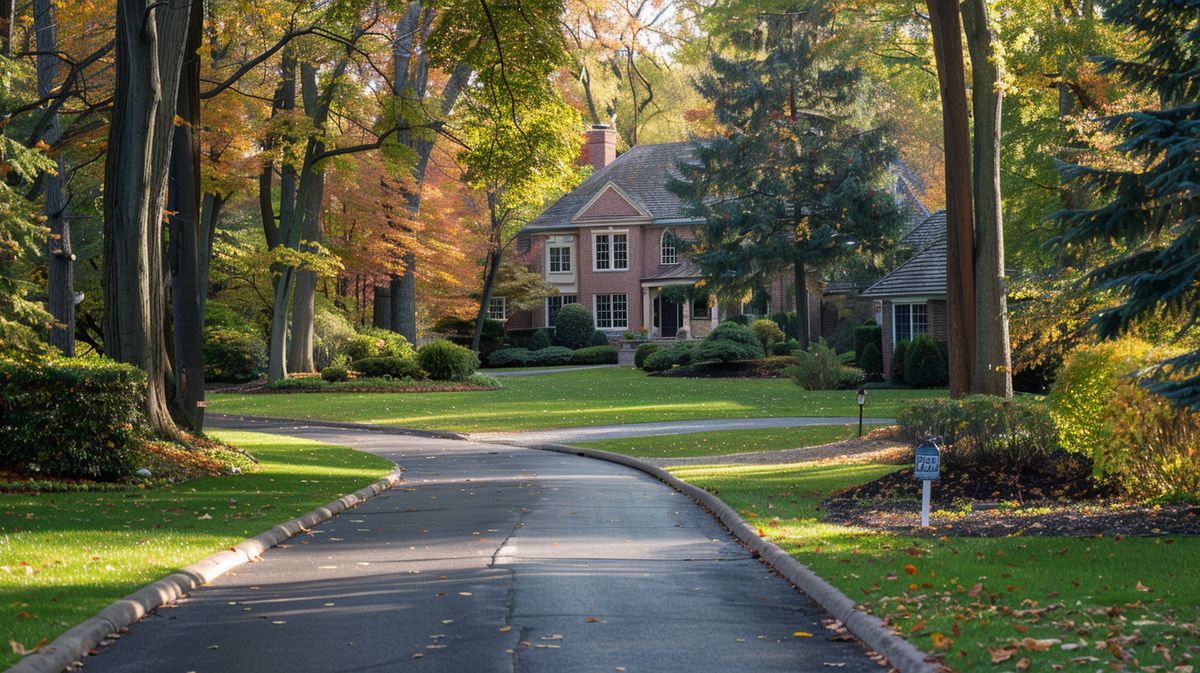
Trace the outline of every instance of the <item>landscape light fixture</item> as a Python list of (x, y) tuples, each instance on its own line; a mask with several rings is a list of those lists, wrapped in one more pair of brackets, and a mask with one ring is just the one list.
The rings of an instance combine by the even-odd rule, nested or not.
[(859, 409), (858, 435), (861, 439), (863, 432), (863, 411), (866, 399), (866, 388), (860, 387), (857, 392), (857, 402)]

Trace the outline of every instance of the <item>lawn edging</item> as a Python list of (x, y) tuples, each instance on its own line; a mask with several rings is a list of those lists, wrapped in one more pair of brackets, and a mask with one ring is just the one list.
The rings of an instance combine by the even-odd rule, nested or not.
[(887, 658), (891, 665), (902, 673), (936, 673), (943, 670), (941, 665), (911, 643), (895, 633), (881, 619), (857, 608), (854, 601), (774, 543), (764, 538), (731, 507), (709, 492), (681, 480), (659, 467), (625, 455), (593, 449), (554, 444), (523, 445), (527, 448), (571, 454), (619, 464), (636, 469), (656, 478), (692, 499), (712, 514), (745, 546), (758, 555), (761, 560), (810, 597), (842, 624), (851, 633), (873, 650)]
[[(292, 422), (298, 427), (307, 426), (337, 429), (373, 431), (383, 433), (439, 439), (464, 440), (469, 438), (465, 435), (454, 431), (431, 430), (372, 424), (360, 422), (348, 422), (313, 419), (304, 419), (236, 414), (210, 413), (206, 415), (207, 422), (216, 427), (223, 428), (220, 422), (267, 423)], [(253, 427), (235, 429), (254, 431)]]
[(149, 612), (174, 601), (196, 588), (246, 563), (256, 560), (263, 552), (348, 510), (402, 483), (402, 469), (397, 466), (391, 473), (371, 484), (300, 516), (275, 526), (226, 550), (211, 555), (116, 601), (38, 650), (27, 655), (4, 673), (59, 673), (72, 667), (83, 655), (109, 636), (139, 620)]

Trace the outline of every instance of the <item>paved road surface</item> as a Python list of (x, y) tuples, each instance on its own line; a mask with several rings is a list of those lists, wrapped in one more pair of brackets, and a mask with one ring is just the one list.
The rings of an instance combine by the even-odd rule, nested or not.
[[(565, 428), (517, 432), (494, 432), (469, 434), (470, 438), (474, 441), (524, 445), (558, 443), (562, 444), (633, 437), (670, 435), (732, 430), (767, 428), (784, 428), (829, 425), (844, 425), (857, 424), (857, 417), (775, 417), (771, 418), (752, 418), (657, 422), (619, 425)], [(893, 424), (896, 420), (888, 418), (864, 418), (864, 424), (887, 425)]]
[[(829, 641), (819, 608), (741, 548), (715, 521), (682, 496), (646, 476), (619, 466), (573, 456), (503, 446), (261, 421), (240, 426), (358, 447), (393, 459), (406, 468), (406, 483), (264, 555), (262, 563), (247, 565), (135, 625), (130, 633), (86, 662), (85, 672), (349, 672), (436, 671), (461, 673), (506, 672), (627, 672), (828, 671), (827, 661), (841, 673), (879, 672), (857, 642)], [(812, 632), (812, 638), (792, 636), (796, 631)]]

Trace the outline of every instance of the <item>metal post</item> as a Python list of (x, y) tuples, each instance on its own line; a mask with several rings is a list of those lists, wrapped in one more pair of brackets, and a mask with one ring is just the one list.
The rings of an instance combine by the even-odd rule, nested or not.
[(863, 412), (866, 399), (866, 388), (860, 387), (857, 392), (857, 401), (859, 408), (858, 437), (861, 438), (863, 433)]
[(859, 407), (858, 434), (858, 437), (861, 438), (863, 433), (863, 407), (861, 404)]
[(931, 496), (931, 480), (922, 480), (923, 487), (922, 492), (921, 526), (925, 528), (929, 527), (930, 506)]

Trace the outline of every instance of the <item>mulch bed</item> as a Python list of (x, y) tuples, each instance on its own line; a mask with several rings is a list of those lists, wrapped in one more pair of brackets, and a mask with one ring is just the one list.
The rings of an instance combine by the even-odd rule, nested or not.
[(1104, 535), (1141, 536), (1200, 534), (1200, 504), (1148, 505), (1121, 500), (1115, 493), (1094, 483), (1087, 464), (1063, 461), (1043, 471), (1016, 476), (993, 472), (976, 474), (948, 471), (932, 485), (931, 530), (920, 529), (920, 485), (908, 468), (828, 497), (822, 504), (826, 521), (901, 534), (993, 537), (1016, 535), (1045, 535), (1078, 537)]

